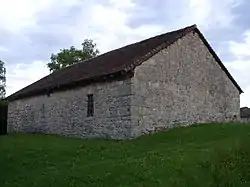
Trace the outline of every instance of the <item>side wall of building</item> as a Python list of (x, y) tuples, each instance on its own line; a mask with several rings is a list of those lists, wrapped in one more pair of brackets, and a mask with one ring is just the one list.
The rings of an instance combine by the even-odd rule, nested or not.
[(212, 55), (199, 37), (197, 33), (189, 33), (184, 37), (151, 58), (135, 69), (135, 76), (133, 79), (133, 92), (135, 95), (132, 102), (133, 104), (132, 111), (136, 134), (147, 133), (180, 125), (185, 125), (197, 123), (218, 122), (233, 120), (235, 118), (239, 119), (240, 109), (240, 99), (239, 92), (228, 77), (215, 60)]
[(250, 124), (250, 117), (243, 117), (245, 118), (241, 118), (240, 121), (242, 123), (246, 123)]
[[(126, 80), (95, 84), (85, 87), (59, 92), (52, 93), (49, 97), (45, 95), (28, 98), (14, 101), (9, 103), (8, 118), (8, 132), (25, 132), (34, 133), (57, 134), (79, 137), (90, 137), (107, 138), (122, 139), (131, 137), (131, 78), (126, 79)], [(94, 98), (94, 117), (87, 117), (87, 94), (93, 94)]]

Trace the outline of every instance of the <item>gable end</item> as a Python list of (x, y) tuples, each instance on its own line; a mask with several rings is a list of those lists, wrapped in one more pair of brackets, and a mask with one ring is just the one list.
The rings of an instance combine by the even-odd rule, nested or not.
[(220, 59), (211, 46), (200, 31), (199, 30), (198, 28), (195, 28), (194, 31), (195, 32), (197, 33), (202, 41), (208, 49), (209, 51), (217, 62), (218, 62), (219, 65), (226, 74), (228, 77), (239, 91), (240, 95), (242, 93), (244, 93), (240, 86), (238, 84), (229, 72)]

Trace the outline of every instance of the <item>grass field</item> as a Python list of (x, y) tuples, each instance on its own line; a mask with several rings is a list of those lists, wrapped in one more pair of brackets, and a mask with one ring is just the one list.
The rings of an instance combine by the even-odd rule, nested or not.
[(201, 187), (215, 186), (250, 187), (250, 125), (234, 124), (215, 124), (213, 125), (205, 125), (174, 129), (164, 132), (142, 137), (138, 139), (130, 141), (90, 140), (86, 140), (67, 138), (58, 136), (15, 134), (17, 135), (0, 136), (0, 187), (47, 187), (51, 186), (56, 187), (98, 186), (113, 187), (162, 187), (176, 187), (180, 186)]

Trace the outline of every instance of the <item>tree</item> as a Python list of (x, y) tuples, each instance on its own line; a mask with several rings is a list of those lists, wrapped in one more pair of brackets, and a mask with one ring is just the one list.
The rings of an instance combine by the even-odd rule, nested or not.
[(48, 63), (47, 66), (49, 68), (50, 72), (53, 72), (60, 69), (79, 62), (82, 61), (95, 57), (99, 54), (99, 51), (100, 50), (96, 49), (96, 45), (92, 40), (86, 39), (85, 39), (83, 43), (80, 45), (82, 45), (82, 49), (77, 49), (73, 46), (72, 46), (68, 49), (60, 49), (60, 52), (56, 54), (52, 54), (50, 58), (51, 62)]
[(5, 97), (6, 91), (5, 89), (6, 85), (6, 74), (5, 76), (6, 72), (6, 69), (4, 65), (4, 62), (0, 60), (0, 99), (3, 99)]

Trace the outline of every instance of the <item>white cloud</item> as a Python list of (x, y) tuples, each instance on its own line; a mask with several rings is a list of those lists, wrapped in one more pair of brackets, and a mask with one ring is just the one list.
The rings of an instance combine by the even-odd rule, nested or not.
[[(184, 6), (176, 8), (178, 14), (178, 18), (175, 17), (171, 18), (171, 15), (165, 14), (169, 9), (168, 3), (164, 3), (165, 7), (160, 7), (159, 10), (155, 9), (157, 7), (150, 7), (146, 9), (136, 4), (136, 1), (128, 0), (121, 1), (119, 0), (109, 0), (109, 6), (100, 4), (90, 5), (88, 7), (90, 14), (84, 19), (88, 22), (79, 21), (75, 27), (71, 32), (77, 45), (81, 39), (87, 36), (94, 38), (102, 53), (110, 50), (160, 33), (190, 25), (195, 23), (202, 29), (220, 28), (229, 27), (236, 16), (232, 13), (232, 8), (240, 4), (241, 0), (223, 0), (219, 1), (215, 0), (182, 0), (178, 2)], [(139, 26), (140, 27), (132, 28), (128, 25), (129, 20), (134, 19), (130, 16), (136, 11), (136, 16), (147, 18), (154, 15), (154, 11), (159, 11), (164, 9), (162, 16), (156, 19), (161, 19), (166, 15), (168, 16), (166, 24), (158, 25), (160, 24), (144, 23)], [(82, 12), (86, 11), (83, 7)], [(152, 11), (148, 10), (152, 8)]]
[(236, 80), (238, 80), (238, 81), (244, 92), (241, 96), (241, 106), (246, 106), (250, 107), (250, 58), (250, 30), (246, 30), (243, 34), (244, 39), (243, 42), (237, 42), (233, 41), (229, 42), (230, 50), (231, 53), (235, 58), (236, 59), (226, 63), (227, 66), (232, 73)]
[(72, 1), (64, 0), (13, 0), (9, 0), (7, 1), (1, 0), (0, 13), (0, 26), (12, 32), (19, 32), (24, 28), (28, 27), (35, 26), (36, 22), (36, 14), (44, 10), (51, 8), (52, 6), (56, 7), (57, 6), (61, 7), (64, 6), (69, 6), (80, 2), (82, 0), (70, 0)]
[(10, 31), (17, 31), (23, 28), (24, 27), (29, 26), (35, 23), (35, 14), (40, 10), (47, 7), (50, 3), (50, 1), (48, 0), (43, 1), (43, 0), (34, 1), (30, 0), (11, 0), (5, 1), (1, 0), (0, 13), (0, 19), (1, 27), (4, 27)]
[(46, 66), (45, 67), (45, 62), (39, 61), (35, 61), (29, 64), (20, 64), (7, 66), (7, 73), (6, 77), (7, 81), (7, 95), (9, 95), (27, 86), (33, 82), (47, 75), (48, 75), (49, 72)]
[(205, 29), (208, 29), (212, 27), (219, 28), (223, 28), (232, 26), (232, 23), (235, 18), (235, 16), (232, 11), (234, 7), (238, 6), (243, 2), (240, 0), (219, 0), (221, 1), (215, 0), (190, 0), (190, 6), (188, 11), (186, 12), (185, 21), (188, 22), (190, 18), (197, 24)]
[(244, 34), (243, 32), (243, 37), (244, 39), (242, 43), (240, 43), (233, 41), (230, 42), (230, 49), (233, 54), (239, 58), (250, 57), (250, 30), (247, 31), (246, 30)]
[(9, 49), (6, 48), (2, 46), (0, 46), (0, 50), (1, 52), (5, 52), (9, 50)]
[(134, 1), (132, 0), (122, 0), (124, 1), (116, 0), (109, 0), (110, 4), (112, 4), (112, 6), (116, 9), (124, 9), (122, 10), (129, 8), (134, 8), (136, 5)]
[[(136, 28), (132, 28), (127, 25), (127, 23), (131, 17), (129, 13), (136, 10), (137, 8), (133, 1), (129, 0), (122, 1), (114, 0), (109, 0), (109, 6), (105, 5), (99, 4), (92, 6), (89, 5), (89, 15), (85, 19), (88, 21), (86, 22), (79, 21), (75, 28), (71, 32), (76, 45), (78, 45), (81, 40), (86, 37), (93, 38), (101, 52), (106, 52), (115, 48), (121, 47), (125, 45), (153, 35), (162, 31), (163, 31), (163, 26), (157, 25), (149, 25), (145, 24), (140, 27)], [(85, 12), (84, 7), (81, 11)]]

